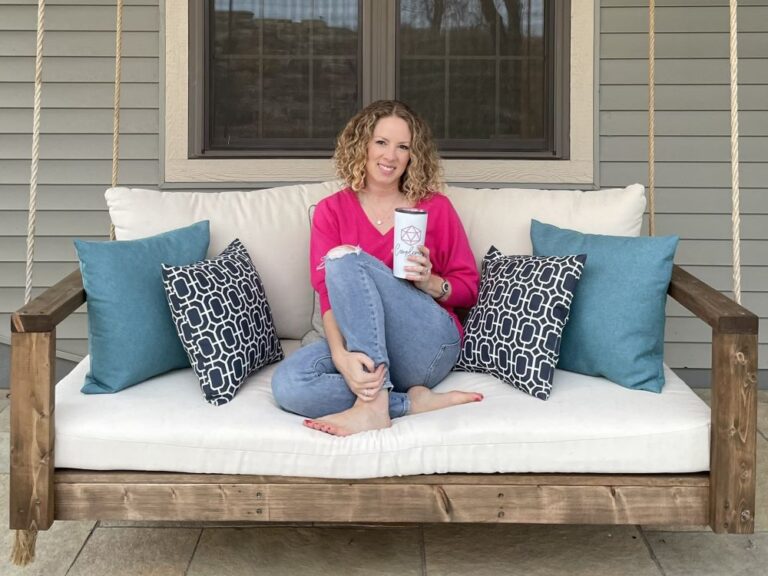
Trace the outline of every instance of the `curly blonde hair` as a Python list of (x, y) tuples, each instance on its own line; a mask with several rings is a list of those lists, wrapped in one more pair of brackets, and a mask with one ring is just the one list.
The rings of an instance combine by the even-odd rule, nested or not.
[(375, 125), (382, 118), (394, 116), (401, 118), (407, 123), (411, 134), (410, 159), (405, 171), (401, 177), (400, 188), (408, 201), (416, 202), (429, 196), (441, 188), (442, 182), (440, 159), (428, 124), (404, 103), (396, 100), (378, 100), (367, 106), (351, 118), (338, 137), (333, 158), (337, 175), (342, 179), (357, 193), (365, 187), (367, 148), (372, 137)]

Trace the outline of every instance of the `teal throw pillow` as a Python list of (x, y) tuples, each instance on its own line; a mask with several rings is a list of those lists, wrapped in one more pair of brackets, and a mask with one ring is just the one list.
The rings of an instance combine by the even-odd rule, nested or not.
[(170, 370), (189, 366), (189, 361), (177, 334), (166, 300), (162, 276), (162, 264), (187, 265), (204, 259), (209, 245), (209, 221), (204, 221), (144, 239), (124, 241), (98, 242), (75, 240), (75, 246), (78, 254), (85, 292), (87, 297), (90, 365), (82, 391), (87, 394), (114, 393)]
[(562, 256), (576, 253), (587, 254), (587, 261), (571, 305), (569, 322), (563, 331), (558, 368), (588, 375), (602, 376), (626, 388), (660, 392), (664, 384), (663, 357), (666, 295), (671, 276), (675, 251), (679, 240), (677, 236), (655, 237), (622, 237), (580, 233), (532, 220), (531, 239), (535, 256)]

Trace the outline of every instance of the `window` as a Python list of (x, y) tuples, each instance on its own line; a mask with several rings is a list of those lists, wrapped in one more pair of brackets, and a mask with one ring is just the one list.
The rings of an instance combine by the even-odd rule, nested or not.
[(190, 3), (190, 157), (329, 157), (335, 137), (346, 121), (360, 107), (376, 99), (396, 97), (410, 104), (429, 121), (444, 157), (471, 158), (567, 158), (569, 118), (568, 93), (569, 1), (555, 0), (210, 0)]

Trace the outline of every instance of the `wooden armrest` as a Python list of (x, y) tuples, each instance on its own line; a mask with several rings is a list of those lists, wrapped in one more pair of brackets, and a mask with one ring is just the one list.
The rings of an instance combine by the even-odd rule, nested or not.
[(675, 264), (668, 292), (672, 297), (719, 333), (758, 334), (758, 317), (754, 314), (705, 283)]
[(752, 533), (754, 529), (756, 472), (757, 364), (757, 349), (758, 317), (678, 266), (674, 267), (668, 294), (712, 327), (712, 331), (710, 484), (710, 525), (715, 532)]
[(50, 332), (62, 321), (86, 301), (80, 270), (76, 270), (52, 287), (48, 289), (12, 315), (11, 320), (11, 327), (13, 332), (21, 333), (28, 332)]

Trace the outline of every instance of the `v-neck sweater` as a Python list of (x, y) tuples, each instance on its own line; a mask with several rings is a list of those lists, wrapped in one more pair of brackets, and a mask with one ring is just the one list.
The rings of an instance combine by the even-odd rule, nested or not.
[[(386, 233), (381, 233), (370, 220), (360, 204), (357, 194), (350, 188), (346, 188), (318, 202), (313, 215), (310, 246), (310, 273), (312, 286), (318, 292), (322, 315), (331, 308), (325, 281), (324, 256), (334, 247), (345, 244), (358, 246), (367, 253), (377, 258), (392, 269), (393, 263), (394, 229), (390, 228)], [(453, 308), (470, 308), (477, 302), (479, 275), (466, 233), (455, 209), (448, 198), (440, 193), (435, 193), (417, 203), (416, 208), (427, 211), (428, 217), (425, 245), (429, 250), (433, 273), (449, 281), (451, 285), (451, 292), (448, 298), (438, 302), (454, 319), (461, 335), (463, 330)]]

